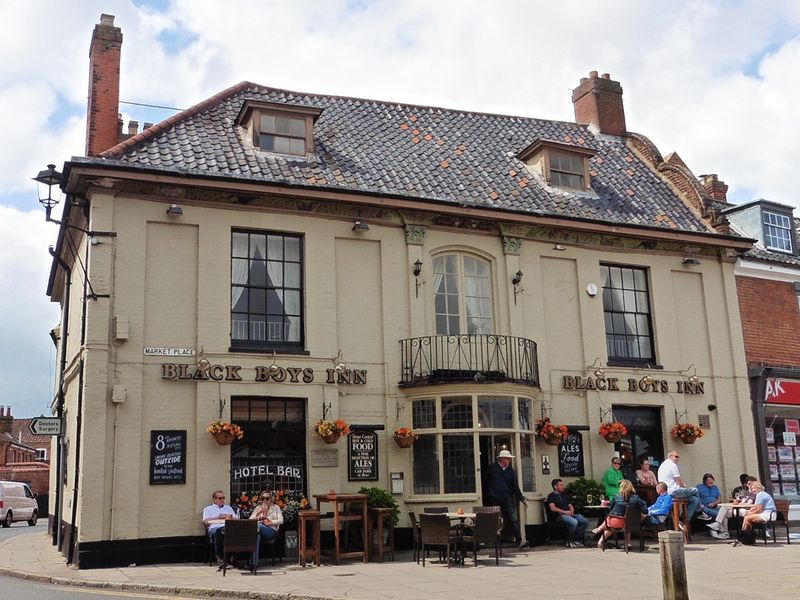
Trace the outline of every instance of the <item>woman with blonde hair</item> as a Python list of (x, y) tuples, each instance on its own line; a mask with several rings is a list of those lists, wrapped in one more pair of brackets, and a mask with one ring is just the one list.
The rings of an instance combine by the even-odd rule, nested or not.
[(750, 492), (755, 494), (754, 506), (748, 509), (744, 516), (742, 526), (742, 535), (740, 539), (734, 542), (734, 546), (744, 543), (749, 543), (749, 538), (752, 538), (750, 531), (754, 524), (767, 522), (771, 520), (775, 512), (777, 511), (775, 503), (771, 495), (766, 492), (762, 483), (757, 480), (749, 482)]
[(284, 521), (281, 509), (273, 501), (273, 496), (271, 492), (264, 490), (259, 495), (259, 503), (254, 509), (250, 516), (250, 519), (256, 519), (258, 523), (258, 534), (256, 548), (253, 558), (253, 565), (256, 565), (259, 557), (260, 545), (262, 539), (266, 542), (272, 541), (277, 535), (279, 526), (283, 524)]
[(647, 514), (647, 508), (646, 504), (636, 493), (633, 485), (628, 479), (623, 479), (619, 486), (619, 493), (615, 495), (611, 502), (609, 512), (602, 524), (591, 531), (596, 535), (602, 534), (598, 542), (597, 547), (604, 551), (605, 549), (605, 540), (613, 534), (608, 528), (623, 528), (625, 524), (625, 514), (628, 506), (638, 506), (643, 516)]

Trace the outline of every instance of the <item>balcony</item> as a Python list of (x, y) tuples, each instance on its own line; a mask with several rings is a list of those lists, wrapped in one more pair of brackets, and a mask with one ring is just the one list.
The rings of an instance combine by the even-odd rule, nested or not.
[(507, 382), (539, 387), (537, 348), (535, 341), (519, 337), (495, 335), (437, 335), (400, 340), (401, 354), (402, 380), (398, 383), (401, 387), (468, 382), (478, 383)]

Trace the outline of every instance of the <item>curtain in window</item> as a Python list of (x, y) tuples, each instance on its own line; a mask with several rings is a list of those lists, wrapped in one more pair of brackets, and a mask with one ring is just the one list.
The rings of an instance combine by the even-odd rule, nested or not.
[[(243, 286), (247, 284), (248, 280), (249, 266), (247, 260), (232, 260), (232, 284), (235, 286)], [(243, 257), (248, 255), (248, 235), (234, 235), (233, 240), (233, 256)], [(232, 294), (232, 308), (236, 307), (245, 289), (244, 287), (234, 287)]]

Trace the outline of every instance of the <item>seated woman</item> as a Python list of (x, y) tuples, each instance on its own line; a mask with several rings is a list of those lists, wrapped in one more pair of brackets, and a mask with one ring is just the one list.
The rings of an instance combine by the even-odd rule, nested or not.
[(591, 530), (595, 535), (602, 534), (598, 542), (597, 547), (603, 550), (605, 549), (605, 540), (613, 534), (608, 528), (623, 528), (625, 524), (625, 513), (628, 506), (634, 505), (639, 507), (643, 515), (647, 515), (647, 507), (644, 501), (636, 495), (634, 486), (629, 480), (623, 479), (619, 486), (619, 493), (615, 495), (611, 502), (609, 512), (603, 524)]
[(258, 534), (256, 550), (253, 557), (253, 565), (257, 564), (260, 550), (260, 544), (262, 539), (266, 542), (273, 540), (277, 535), (279, 526), (284, 522), (281, 509), (273, 503), (272, 493), (268, 491), (263, 491), (259, 496), (259, 503), (254, 509), (249, 519), (258, 520)]
[(640, 461), (640, 469), (635, 472), (636, 477), (638, 480), (639, 484), (646, 485), (650, 485), (654, 486), (658, 483), (656, 474), (651, 469), (649, 460), (645, 458)]
[[(762, 484), (757, 480), (751, 482), (749, 487), (750, 491), (756, 494), (753, 507), (747, 510), (743, 519), (742, 530), (743, 534), (748, 531), (757, 523), (763, 523), (771, 520), (773, 515), (777, 509), (774, 501), (770, 494), (766, 492)], [(738, 545), (739, 541), (733, 544)]]

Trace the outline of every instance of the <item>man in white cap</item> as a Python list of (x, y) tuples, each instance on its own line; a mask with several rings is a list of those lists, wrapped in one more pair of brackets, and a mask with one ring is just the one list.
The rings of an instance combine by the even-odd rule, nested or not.
[(506, 521), (511, 525), (515, 538), (515, 543), (520, 549), (526, 545), (522, 541), (517, 510), (518, 501), (528, 506), (518, 484), (517, 477), (514, 470), (511, 466), (511, 460), (515, 457), (506, 449), (500, 451), (496, 462), (488, 466), (484, 488), (486, 492), (486, 505), (491, 506), (499, 506)]

